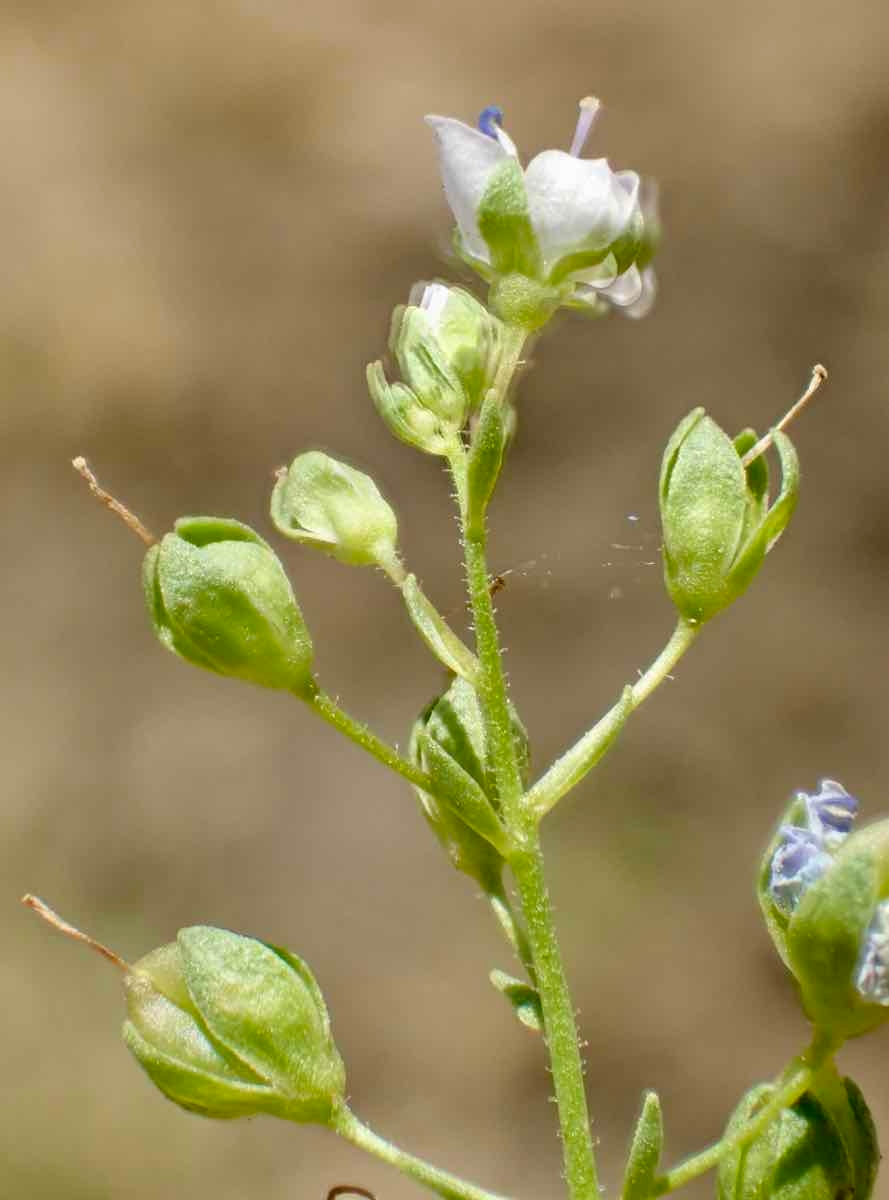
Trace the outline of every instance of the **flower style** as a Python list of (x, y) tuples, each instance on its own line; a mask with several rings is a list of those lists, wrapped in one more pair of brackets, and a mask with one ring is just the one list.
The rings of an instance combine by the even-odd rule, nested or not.
[(640, 202), (640, 179), (636, 171), (613, 171), (605, 158), (585, 159), (580, 156), (601, 105), (589, 96), (580, 102), (580, 113), (570, 151), (548, 150), (539, 153), (523, 172), (514, 142), (502, 128), (502, 112), (493, 105), (482, 112), (477, 130), (453, 118), (432, 115), (425, 118), (438, 138), (444, 191), (457, 223), (460, 254), (481, 274), (490, 279), (515, 273), (559, 290), (558, 303), (601, 311), (604, 299), (630, 316), (642, 316), (650, 309), (654, 294), (654, 276), (649, 265), (657, 228), (654, 192), (650, 207)]

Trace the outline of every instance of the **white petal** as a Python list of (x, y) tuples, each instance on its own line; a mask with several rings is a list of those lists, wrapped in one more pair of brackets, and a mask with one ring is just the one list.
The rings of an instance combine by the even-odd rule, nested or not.
[(613, 304), (620, 307), (629, 307), (639, 301), (643, 294), (643, 286), (642, 277), (637, 267), (633, 265), (604, 290), (602, 294)]
[(625, 316), (635, 319), (641, 319), (649, 313), (654, 304), (657, 293), (657, 281), (655, 271), (650, 267), (646, 267), (641, 273), (642, 291), (638, 299), (625, 309)]
[(638, 202), (638, 178), (631, 172), (613, 173), (606, 159), (583, 160), (558, 150), (549, 150), (537, 155), (528, 166), (525, 177), (530, 216), (547, 268), (565, 255), (584, 249), (602, 249), (612, 244), (624, 231)]
[(618, 265), (615, 256), (609, 253), (600, 263), (590, 268), (575, 272), (570, 275), (569, 279), (597, 290), (605, 289), (615, 282), (618, 275)]
[(479, 231), (476, 216), (478, 207), (492, 174), (503, 160), (509, 157), (507, 150), (498, 141), (455, 119), (433, 115), (424, 118), (434, 131), (439, 145), (441, 173), (446, 196), (468, 252), (486, 262), (490, 262), (490, 252)]

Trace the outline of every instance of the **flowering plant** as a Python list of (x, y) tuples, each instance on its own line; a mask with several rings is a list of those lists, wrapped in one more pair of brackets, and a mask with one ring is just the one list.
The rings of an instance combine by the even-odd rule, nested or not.
[[(800, 465), (785, 428), (826, 377), (819, 366), (799, 402), (761, 439), (749, 428), (732, 437), (699, 407), (680, 421), (664, 452), (659, 488), (665, 585), (677, 622), (661, 653), (593, 726), (535, 779), (530, 774), (528, 734), (508, 693), (487, 562), (488, 509), (516, 433), (515, 379), (536, 337), (559, 308), (642, 316), (655, 299), (652, 260), (660, 233), (654, 190), (633, 171), (613, 171), (607, 160), (581, 157), (600, 105), (586, 97), (569, 150), (546, 150), (523, 167), (498, 107), (485, 108), (475, 128), (449, 117), (431, 116), (458, 254), (489, 286), (486, 304), (467, 289), (440, 281), (419, 284), (391, 321), (391, 366), (368, 366), (369, 393), (389, 430), (407, 445), (444, 460), (453, 480), (474, 636), (471, 645), (451, 626), (404, 564), (395, 511), (369, 476), (318, 451), (303, 452), (278, 473), (271, 499), (271, 520), (278, 533), (349, 565), (378, 567), (399, 592), (414, 630), (448, 673), (448, 686), (421, 709), (402, 755), (325, 692), (315, 674), (312, 639), (286, 573), (268, 541), (235, 519), (185, 516), (160, 541), (100, 486), (82, 458), (74, 461), (96, 495), (146, 543), (143, 579), (148, 614), (160, 643), (186, 663), (293, 696), (412, 786), (419, 809), (452, 865), (480, 887), (514, 954), (518, 975), (492, 970), (491, 981), (524, 1025), (540, 1034), (552, 1073), (570, 1200), (596, 1200), (600, 1187), (576, 1023), (545, 883), (541, 821), (609, 752), (632, 713), (667, 679), (706, 625), (751, 585), (797, 507)], [(839, 1046), (889, 1020), (889, 820), (855, 831), (858, 803), (838, 782), (824, 779), (816, 791), (794, 795), (763, 860), (757, 887), (766, 925), (799, 990), (812, 1041), (780, 1075), (743, 1096), (720, 1142), (672, 1168), (665, 1168), (663, 1119), (657, 1094), (646, 1093), (627, 1157), (622, 1200), (653, 1200), (715, 1168), (721, 1200), (868, 1200), (879, 1156), (873, 1124), (860, 1091), (834, 1065)], [(126, 1000), (125, 1043), (154, 1085), (180, 1107), (213, 1119), (258, 1114), (324, 1125), (448, 1200), (496, 1200), (491, 1193), (404, 1151), (366, 1127), (347, 1102), (346, 1074), (322, 994), (309, 968), (294, 952), (225, 930), (196, 925), (130, 965), (29, 896), (25, 901), (60, 930), (89, 944), (120, 968)], [(765, 454), (774, 446), (782, 474), (773, 499)]]

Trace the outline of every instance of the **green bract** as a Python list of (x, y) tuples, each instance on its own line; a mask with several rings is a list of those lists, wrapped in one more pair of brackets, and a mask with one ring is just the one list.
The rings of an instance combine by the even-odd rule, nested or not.
[(158, 639), (169, 649), (192, 664), (267, 687), (302, 692), (311, 689), (312, 643), (286, 574), (271, 548), (252, 529), (234, 520), (206, 517), (186, 517), (177, 521), (172, 531), (146, 553), (143, 574), (146, 600)]
[(781, 491), (773, 504), (769, 506), (767, 465), (760, 455), (745, 468), (742, 459), (758, 440), (749, 429), (733, 440), (700, 408), (693, 410), (680, 424), (665, 449), (660, 476), (660, 503), (664, 540), (664, 567), (667, 590), (681, 615), (692, 624), (709, 620), (739, 596), (747, 588), (790, 519), (798, 499), (799, 471), (797, 455), (789, 439), (782, 432), (773, 434), (782, 469)]
[(310, 451), (295, 458), (288, 470), (280, 473), (271, 497), (271, 516), (276, 528), (285, 536), (315, 547), (350, 565), (377, 565), (388, 571), (398, 572), (397, 537), (397, 517), (369, 476), (319, 451)]
[[(874, 1126), (866, 1104), (857, 1086), (849, 1079), (841, 1080), (832, 1067), (820, 1073), (814, 1086), (791, 1108), (783, 1110), (768, 1127), (750, 1143), (725, 1155), (719, 1167), (717, 1192), (718, 1200), (841, 1200), (867, 1200), (871, 1195), (879, 1158)], [(766, 1105), (775, 1090), (769, 1084), (754, 1087), (742, 1100), (729, 1122), (725, 1136), (736, 1134)]]
[(208, 1117), (227, 1118), (265, 1113), (297, 1122), (329, 1123), (344, 1094), (345, 1070), (331, 1037), (328, 1016), (321, 993), (306, 965), (292, 953), (224, 930), (201, 926), (181, 930), (176, 942), (157, 949), (133, 965), (125, 979), (128, 1013), (123, 1032), (127, 1045), (159, 1090), (180, 1106)]

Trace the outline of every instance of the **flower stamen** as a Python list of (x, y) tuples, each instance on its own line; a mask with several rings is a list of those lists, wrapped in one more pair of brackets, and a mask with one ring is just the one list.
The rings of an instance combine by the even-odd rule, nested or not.
[(593, 96), (587, 96), (579, 101), (579, 114), (575, 131), (569, 152), (572, 157), (579, 157), (584, 147), (601, 106), (601, 102)]
[(502, 128), (503, 112), (498, 105), (489, 105), (480, 113), (477, 124), (480, 131), (493, 140), (497, 140), (506, 153), (518, 159), (518, 152), (514, 142)]

